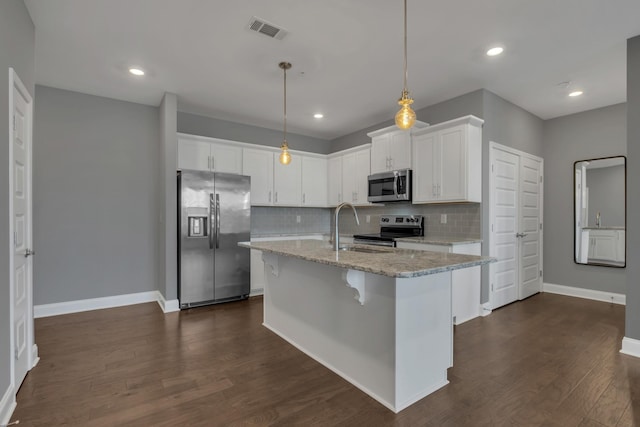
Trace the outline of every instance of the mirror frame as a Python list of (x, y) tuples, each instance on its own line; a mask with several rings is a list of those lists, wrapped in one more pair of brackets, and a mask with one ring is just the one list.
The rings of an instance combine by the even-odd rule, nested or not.
[[(575, 264), (585, 266), (596, 266), (616, 268), (626, 268), (627, 252), (627, 241), (626, 237), (627, 221), (627, 159), (626, 155), (621, 155), (617, 156), (613, 156), (589, 159), (584, 159), (573, 162), (573, 186), (572, 190), (573, 198), (573, 210), (572, 214), (573, 218), (573, 233), (574, 237), (573, 242), (573, 259)], [(623, 159), (624, 171), (624, 219), (625, 241), (625, 256), (623, 265), (619, 265), (603, 263), (593, 262), (582, 263), (577, 260), (576, 248), (577, 240), (577, 229), (576, 206), (577, 202), (576, 197), (576, 165), (585, 161), (590, 162), (600, 160), (616, 159), (619, 158)]]

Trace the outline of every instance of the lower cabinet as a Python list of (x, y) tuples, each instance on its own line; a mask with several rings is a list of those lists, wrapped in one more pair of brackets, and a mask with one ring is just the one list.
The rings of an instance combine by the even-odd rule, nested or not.
[(582, 232), (588, 240), (588, 262), (600, 262), (625, 263), (625, 231), (613, 229), (587, 229)]
[[(481, 314), (481, 266), (452, 271), (452, 307), (453, 323), (457, 325), (477, 317)], [(481, 243), (473, 243), (450, 245), (440, 245), (405, 242), (400, 241), (396, 243), (398, 248), (432, 251), (437, 252), (445, 252), (469, 255), (481, 255)]]

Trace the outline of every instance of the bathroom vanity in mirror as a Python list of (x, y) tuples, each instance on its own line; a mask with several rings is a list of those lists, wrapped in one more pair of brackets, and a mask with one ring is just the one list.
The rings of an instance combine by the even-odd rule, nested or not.
[(574, 231), (575, 263), (584, 264), (614, 267), (626, 267), (626, 157), (622, 156), (576, 161), (574, 165)]

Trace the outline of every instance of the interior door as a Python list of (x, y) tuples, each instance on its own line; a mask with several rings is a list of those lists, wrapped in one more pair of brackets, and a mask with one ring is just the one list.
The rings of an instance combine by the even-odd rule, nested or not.
[(490, 265), (491, 287), (491, 305), (494, 309), (517, 300), (518, 296), (518, 237), (516, 237), (518, 230), (519, 201), (518, 194), (518, 176), (520, 165), (520, 157), (505, 151), (494, 149), (492, 153), (493, 159), (491, 167), (492, 180), (493, 184), (491, 189), (492, 229), (490, 248), (490, 254), (499, 260)]
[(520, 266), (519, 271), (520, 280), (519, 293), (519, 299), (523, 299), (541, 291), (542, 287), (541, 230), (541, 205), (542, 201), (541, 186), (541, 162), (522, 156), (520, 160), (519, 207), (520, 253), (519, 262)]
[(12, 179), (13, 244), (14, 250), (12, 256), (13, 282), (13, 313), (12, 320), (13, 324), (14, 368), (13, 372), (15, 389), (19, 388), (33, 362), (30, 350), (33, 339), (32, 288), (33, 252), (32, 247), (31, 143), (32, 115), (31, 98), (26, 90), (15, 74), (11, 71), (12, 80), (11, 87), (12, 95), (11, 99), (13, 120), (11, 133), (12, 155), (11, 173)]

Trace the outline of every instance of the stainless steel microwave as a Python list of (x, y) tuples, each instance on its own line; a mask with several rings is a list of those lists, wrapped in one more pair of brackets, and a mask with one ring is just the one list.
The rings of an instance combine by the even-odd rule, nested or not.
[(411, 191), (412, 171), (409, 169), (404, 169), (368, 175), (368, 201), (376, 203), (392, 202), (407, 201), (411, 201)]

